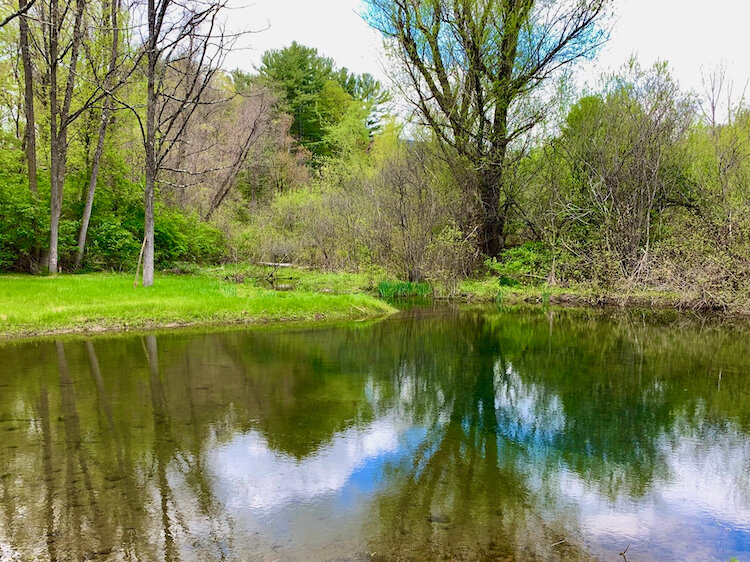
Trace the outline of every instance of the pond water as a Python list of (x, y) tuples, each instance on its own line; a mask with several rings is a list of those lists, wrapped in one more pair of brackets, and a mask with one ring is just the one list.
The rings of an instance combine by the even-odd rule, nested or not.
[(0, 559), (279, 560), (471, 560), (598, 559), (627, 560), (750, 560), (750, 340), (747, 329), (680, 320), (667, 323), (633, 313), (618, 316), (572, 311), (416, 310), (383, 321), (309, 329), (294, 328), (198, 334), (183, 333), (10, 344), (0, 347)]

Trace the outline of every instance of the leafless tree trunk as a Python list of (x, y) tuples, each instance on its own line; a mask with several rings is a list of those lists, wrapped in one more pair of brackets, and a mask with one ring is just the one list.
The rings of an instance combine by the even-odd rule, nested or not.
[(24, 135), (24, 140), (29, 188), (32, 192), (37, 193), (36, 136), (35, 125), (33, 79), (33, 74), (28, 36), (29, 30), (26, 12), (30, 7), (34, 0), (30, 4), (25, 0), (19, 0), (19, 11), (24, 12), (19, 21), (19, 45), (24, 73), (24, 110), (26, 123)]
[(149, 32), (147, 52), (147, 103), (145, 153), (144, 231), (144, 246), (143, 287), (153, 286), (154, 278), (154, 194), (157, 173), (156, 160), (156, 106), (157, 102), (156, 81), (156, 68), (159, 56), (157, 45), (165, 12), (170, 4), (169, 0), (159, 0), (160, 13), (158, 18), (156, 0), (148, 0), (148, 24)]
[[(85, 4), (85, 0), (77, 0), (72, 39), (70, 43), (64, 46), (61, 53), (59, 41), (67, 9), (61, 13), (59, 0), (51, 0), (47, 55), (49, 68), (50, 138), (50, 238), (48, 267), (51, 274), (58, 273), (58, 234), (63, 198), (63, 185), (66, 168), (68, 126), (71, 120), (70, 109), (73, 95), (80, 44), (83, 36), (82, 27)], [(58, 74), (61, 60), (69, 49), (70, 59), (64, 97), (61, 107), (58, 97), (59, 93)]]
[(200, 105), (225, 54), (226, 38), (217, 19), (227, 0), (214, 1), (194, 0), (182, 4), (174, 0), (147, 0), (146, 72), (147, 92), (146, 122), (144, 127), (139, 117), (145, 150), (144, 223), (143, 286), (148, 287), (154, 284), (154, 223), (155, 189), (159, 172), (174, 145), (181, 141), (192, 116)]
[[(111, 96), (107, 95), (104, 101), (98, 133), (98, 139), (92, 163), (91, 173), (78, 241), (78, 246), (75, 265), (76, 269), (80, 267), (83, 259), (86, 238), (92, 210), (100, 163), (103, 152), (105, 139), (108, 125), (112, 112), (112, 101)], [(108, 16), (105, 12), (105, 26), (111, 26), (112, 40), (109, 65), (104, 86), (105, 93), (109, 93), (112, 86), (112, 79), (117, 67), (119, 43), (118, 13), (120, 9), (120, 0), (110, 0)]]

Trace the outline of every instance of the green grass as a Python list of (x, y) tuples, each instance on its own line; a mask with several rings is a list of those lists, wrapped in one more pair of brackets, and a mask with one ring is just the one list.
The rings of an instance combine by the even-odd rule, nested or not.
[(608, 289), (587, 285), (558, 286), (540, 285), (524, 285), (506, 286), (496, 277), (489, 277), (482, 279), (466, 279), (460, 285), (458, 299), (470, 302), (494, 302), (498, 304), (540, 303), (546, 306), (553, 304), (576, 304), (584, 306), (605, 304), (640, 307), (647, 305), (654, 308), (672, 307), (679, 303), (681, 295), (676, 292), (639, 289)]
[[(276, 281), (281, 284), (290, 284), (298, 291), (317, 292), (331, 294), (345, 294), (362, 292), (375, 293), (375, 282), (372, 274), (343, 272), (324, 272), (294, 267), (292, 268), (279, 268), (275, 270)], [(260, 286), (265, 285), (264, 281), (274, 269), (270, 267), (244, 264), (228, 264), (217, 267), (201, 270), (203, 274), (217, 279), (238, 278), (243, 278), (248, 282)]]
[(168, 326), (245, 323), (284, 320), (307, 320), (320, 319), (335, 320), (359, 318), (393, 313), (392, 307), (370, 295), (358, 293), (337, 294), (295, 290), (288, 292), (278, 292), (258, 287), (251, 281), (239, 284), (224, 281), (215, 271), (210, 275), (158, 275), (152, 288), (134, 287), (132, 275), (110, 274), (68, 275), (49, 277), (14, 275), (0, 275), (0, 337), (15, 337), (27, 335), (122, 329), (152, 328)]
[(381, 296), (386, 299), (403, 298), (412, 298), (410, 297), (425, 298), (430, 294), (431, 290), (430, 285), (426, 283), (418, 283), (398, 281), (393, 281), (383, 280), (378, 285), (378, 291)]

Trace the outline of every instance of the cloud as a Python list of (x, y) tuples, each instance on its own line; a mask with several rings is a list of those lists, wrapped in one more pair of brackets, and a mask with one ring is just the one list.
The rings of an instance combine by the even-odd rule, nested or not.
[(218, 497), (235, 509), (270, 510), (284, 507), (291, 503), (311, 501), (321, 496), (342, 491), (354, 473), (368, 461), (399, 451), (399, 430), (393, 420), (384, 417), (363, 428), (351, 428), (335, 436), (330, 445), (321, 449), (314, 454), (300, 461), (272, 450), (263, 436), (255, 431), (239, 435), (230, 442), (220, 446), (208, 453), (208, 464), (216, 482)]

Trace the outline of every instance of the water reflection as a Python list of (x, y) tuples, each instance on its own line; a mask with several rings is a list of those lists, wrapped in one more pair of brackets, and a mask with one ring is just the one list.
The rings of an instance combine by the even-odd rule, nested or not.
[(728, 328), (651, 323), (642, 318), (485, 311), (421, 315), (417, 312), (373, 325), (291, 331), (133, 337), (4, 346), (0, 351), (0, 559), (436, 559), (614, 559), (629, 542), (632, 559), (750, 559), (750, 359), (747, 333)]

